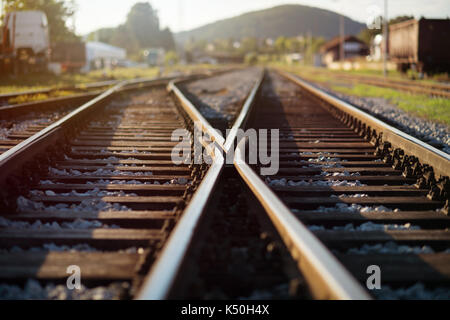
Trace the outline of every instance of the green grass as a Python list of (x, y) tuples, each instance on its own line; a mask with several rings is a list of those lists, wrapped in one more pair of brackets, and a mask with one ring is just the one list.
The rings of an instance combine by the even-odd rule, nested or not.
[(392, 89), (363, 84), (356, 84), (334, 77), (330, 78), (324, 74), (319, 74), (310, 72), (312, 67), (305, 68), (301, 66), (291, 67), (277, 65), (282, 69), (299, 74), (302, 77), (309, 81), (320, 83), (328, 87), (332, 90), (338, 92), (348, 95), (352, 95), (362, 97), (372, 97), (383, 98), (387, 100), (392, 104), (407, 112), (417, 116), (431, 120), (436, 122), (443, 123), (450, 127), (450, 99), (440, 98), (434, 98), (427, 95), (409, 93)]
[(416, 115), (420, 117), (426, 118), (434, 121), (443, 123), (450, 126), (450, 99), (440, 98), (432, 98), (427, 95), (413, 94), (398, 91), (391, 89), (362, 84), (357, 84), (351, 87), (347, 87), (336, 85), (331, 86), (331, 89), (337, 92), (349, 95), (353, 95), (361, 97), (376, 97), (383, 98), (405, 111)]
[[(158, 68), (154, 67), (155, 68), (118, 68), (113, 70), (101, 71), (103, 70), (98, 70), (90, 72), (87, 76), (98, 79), (100, 78), (107, 79), (126, 80), (138, 78), (145, 78), (154, 77), (158, 75)], [(82, 82), (87, 82), (86, 80)]]
[(53, 91), (49, 94), (40, 93), (34, 94), (28, 94), (15, 97), (8, 100), (9, 105), (10, 104), (18, 104), (36, 101), (44, 100), (48, 99), (53, 98), (68, 96), (77, 94), (78, 93), (74, 91), (64, 90), (56, 90), (58, 91)]
[(0, 77), (0, 93), (10, 93), (44, 89), (54, 87), (58, 87), (73, 86), (79, 84), (97, 82), (108, 80), (124, 80), (143, 77), (155, 77), (158, 73), (158, 68), (116, 68), (118, 69), (105, 71), (101, 70), (97, 70), (86, 74), (71, 74), (67, 73), (57, 76), (50, 74), (36, 74), (22, 75), (15, 77)]
[[(382, 79), (384, 79), (384, 77), (381, 70), (376, 70), (365, 69), (359, 70), (333, 70), (311, 66), (298, 64), (294, 65), (290, 65), (286, 63), (282, 62), (278, 62), (274, 63), (270, 63), (269, 66), (277, 67), (283, 69), (287, 71), (298, 73), (302, 75), (309, 75), (313, 76), (315, 73), (320, 72), (324, 74), (324, 77), (328, 75), (337, 77), (340, 75), (351, 75), (372, 77)], [(414, 83), (423, 83), (432, 84), (439, 83), (438, 80), (448, 80), (448, 74), (438, 74), (422, 80), (414, 80)], [(408, 76), (400, 72), (391, 70), (388, 74), (388, 78), (394, 80), (412, 80)]]

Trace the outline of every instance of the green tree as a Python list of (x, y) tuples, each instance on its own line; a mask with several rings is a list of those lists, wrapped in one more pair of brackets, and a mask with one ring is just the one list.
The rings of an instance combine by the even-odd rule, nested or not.
[(286, 43), (285, 41), (287, 51), (294, 53), (295, 52), (299, 52), (303, 49), (303, 45), (301, 41), (294, 37), (292, 38), (290, 38), (286, 39)]
[(247, 53), (244, 60), (246, 64), (250, 65), (254, 65), (258, 63), (258, 54), (254, 52), (250, 52), (252, 53)]
[(308, 65), (313, 63), (314, 55), (319, 52), (321, 47), (325, 44), (326, 40), (322, 37), (311, 37), (307, 42), (305, 52), (305, 61)]
[(375, 36), (381, 33), (381, 29), (373, 29), (365, 28), (359, 33), (357, 37), (368, 45), (372, 44), (371, 43), (371, 42)]
[(199, 40), (197, 41), (193, 38), (191, 38), (187, 43), (185, 49), (192, 52), (195, 51), (202, 51), (206, 49), (207, 45), (208, 44), (206, 40)]
[[(384, 26), (383, 19), (383, 17), (378, 18), (381, 23), (381, 28), (377, 29), (372, 29), (366, 28), (361, 31), (358, 36), (358, 38), (365, 42), (368, 45), (370, 45), (374, 37), (379, 34), (382, 34)], [(409, 20), (415, 18), (412, 16), (398, 16), (388, 21), (390, 25)]]
[(178, 56), (175, 51), (168, 51), (165, 56), (165, 64), (169, 66), (175, 65), (179, 60)]
[(115, 29), (109, 41), (106, 42), (118, 47), (125, 48), (129, 54), (133, 54), (137, 53), (141, 47), (139, 43), (134, 34), (130, 32), (125, 25), (121, 25)]
[(46, 14), (49, 24), (50, 41), (53, 43), (59, 42), (76, 41), (80, 39), (75, 35), (74, 31), (69, 28), (66, 23), (75, 13), (75, 5), (73, 0), (4, 0), (5, 12), (24, 10), (38, 10), (42, 11)]
[(252, 37), (247, 37), (243, 39), (242, 38), (240, 50), (243, 53), (248, 53), (257, 52), (258, 50), (258, 42), (256, 38)]
[(100, 29), (90, 34), (88, 40), (96, 40), (120, 47), (125, 48), (128, 54), (134, 57), (138, 57), (140, 52), (144, 49), (161, 47), (167, 50), (175, 50), (175, 42), (171, 31), (167, 28), (160, 30), (158, 14), (148, 2), (141, 2), (135, 4), (128, 13), (126, 22), (116, 28), (108, 28)]
[(285, 53), (287, 49), (286, 40), (286, 38), (282, 36), (281, 36), (277, 38), (274, 45), (277, 52), (280, 53)]
[(167, 50), (174, 50), (175, 48), (175, 41), (173, 37), (173, 35), (169, 28), (164, 28), (160, 33), (159, 39), (160, 38), (159, 42), (159, 46)]
[(107, 43), (111, 43), (111, 40), (116, 30), (115, 28), (103, 28), (89, 34), (87, 38), (88, 41), (97, 41)]
[(410, 16), (404, 15), (402, 16), (398, 16), (390, 20), (389, 21), (389, 25), (390, 25), (401, 22), (409, 20), (414, 19), (414, 16)]
[(145, 48), (149, 47), (158, 46), (160, 38), (159, 19), (156, 12), (151, 5), (147, 2), (143, 2), (139, 3), (136, 3), (131, 9), (127, 16), (125, 26), (135, 38), (138, 42), (140, 48)]

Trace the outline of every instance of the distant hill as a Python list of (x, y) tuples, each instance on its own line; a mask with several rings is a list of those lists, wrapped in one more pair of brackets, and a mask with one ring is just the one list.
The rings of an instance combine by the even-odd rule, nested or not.
[[(292, 37), (309, 32), (314, 36), (321, 36), (327, 39), (331, 39), (339, 34), (339, 23), (340, 15), (334, 12), (318, 8), (300, 5), (283, 5), (268, 9), (246, 13), (239, 16), (222, 20), (188, 31), (186, 31), (175, 34), (176, 42), (183, 43), (191, 38), (198, 40), (207, 40), (232, 38), (237, 39), (244, 37), (269, 38), (276, 38), (280, 36)], [(364, 24), (357, 22), (346, 17), (345, 22), (346, 34), (357, 34), (365, 27)]]

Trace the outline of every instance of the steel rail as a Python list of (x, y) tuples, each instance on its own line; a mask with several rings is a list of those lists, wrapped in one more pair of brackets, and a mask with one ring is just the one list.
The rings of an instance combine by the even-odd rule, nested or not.
[(384, 82), (381, 80), (361, 79), (341, 77), (354, 83), (361, 82), (370, 85), (387, 88), (396, 89), (407, 92), (432, 96), (437, 97), (450, 98), (450, 92), (443, 90), (435, 89), (426, 87), (419, 84), (412, 85), (408, 84), (396, 83), (388, 81)]
[(300, 220), (296, 218), (277, 196), (273, 192), (261, 179), (245, 161), (245, 147), (247, 138), (243, 138), (239, 143), (235, 155), (234, 164), (241, 176), (258, 199), (266, 211), (282, 238), (292, 256), (298, 263), (300, 269), (305, 276), (307, 282), (315, 298), (319, 299), (358, 300), (367, 300), (372, 298), (369, 295), (360, 285), (357, 281), (311, 232), (306, 227)]
[(15, 98), (19, 96), (30, 95), (43, 94), (47, 94), (55, 90), (50, 88), (49, 89), (35, 90), (19, 92), (8, 93), (4, 94), (0, 94), (0, 102), (8, 99)]
[[(198, 225), (203, 215), (204, 210), (216, 185), (224, 166), (224, 158), (218, 147), (214, 147), (214, 150), (209, 149), (209, 153), (214, 160), (206, 175), (191, 200), (182, 217), (171, 234), (160, 256), (151, 270), (140, 291), (137, 296), (137, 300), (162, 300), (167, 298), (178, 274), (187, 252), (191, 244)], [(211, 151), (215, 151), (212, 156)]]
[(185, 259), (191, 244), (197, 227), (220, 176), (225, 164), (223, 153), (228, 154), (236, 137), (237, 129), (241, 128), (245, 122), (250, 111), (255, 97), (262, 83), (264, 71), (248, 96), (233, 126), (233, 133), (228, 136), (226, 141), (220, 133), (216, 131), (189, 100), (184, 95), (176, 85), (176, 81), (172, 81), (168, 86), (168, 90), (173, 92), (180, 102), (185, 111), (193, 121), (198, 121), (201, 123), (203, 132), (208, 134), (213, 137), (215, 143), (210, 145), (203, 140), (202, 142), (214, 161), (207, 173), (175, 228), (172, 232), (160, 256), (148, 275), (137, 296), (137, 300), (162, 300), (168, 298)]
[(183, 108), (187, 113), (192, 120), (201, 124), (202, 126), (201, 130), (209, 135), (212, 141), (218, 144), (218, 146), (224, 150), (224, 146), (225, 140), (221, 134), (221, 133), (214, 129), (198, 110), (196, 108), (184, 95), (181, 91), (176, 85), (176, 81), (171, 81), (168, 86), (168, 91), (173, 92), (180, 102)]
[(373, 81), (374, 85), (376, 83), (380, 85), (385, 84), (399, 85), (423, 91), (423, 93), (435, 93), (436, 95), (443, 94), (448, 94), (450, 90), (450, 85), (443, 83), (437, 83), (417, 82), (412, 80), (408, 80), (392, 78), (385, 79), (377, 76), (371, 76), (351, 74), (343, 72), (332, 72), (321, 70), (316, 70), (307, 72), (318, 75), (322, 75), (327, 76), (344, 78), (348, 80), (361, 81)]
[[(136, 85), (138, 83), (144, 83), (150, 81), (155, 81), (155, 76), (150, 78), (138, 78), (129, 80), (111, 80), (99, 82), (83, 84), (78, 84), (73, 86), (61, 87), (57, 87), (39, 90), (35, 90), (20, 92), (0, 94), (0, 110), (7, 107), (11, 107), (35, 103), (41, 103), (52, 102), (53, 100), (57, 101), (57, 99), (69, 99), (73, 97), (85, 95), (96, 95), (106, 90), (98, 90), (94, 91), (94, 89), (99, 89), (107, 87), (111, 87), (120, 83), (124, 81), (128, 81), (128, 84), (132, 85)], [(58, 91), (85, 91), (87, 92), (70, 95), (72, 96), (54, 97), (37, 101), (27, 102), (19, 104), (7, 104), (1, 105), (2, 101), (13, 98), (21, 96), (33, 95), (40, 94), (49, 94)], [(171, 80), (175, 78), (182, 78), (183, 76), (174, 77), (170, 76), (168, 77), (158, 77), (158, 79), (162, 81)], [(186, 77), (191, 77), (194, 75), (186, 75)]]
[(220, 70), (216, 72), (209, 71), (207, 75), (197, 74), (187, 79), (177, 79), (170, 81), (167, 87), (167, 90), (175, 95), (180, 102), (182, 107), (188, 115), (194, 122), (198, 122), (202, 124), (202, 128), (203, 133), (207, 133), (212, 141), (219, 146), (222, 150), (226, 152), (225, 146), (225, 140), (222, 135), (219, 131), (214, 129), (198, 110), (182, 92), (177, 85), (188, 80), (192, 80), (193, 77), (209, 77), (217, 75), (235, 70), (234, 68), (227, 70)]
[(356, 118), (377, 131), (382, 134), (383, 141), (388, 141), (395, 148), (400, 148), (404, 150), (409, 154), (415, 156), (424, 163), (433, 167), (435, 174), (443, 176), (448, 176), (450, 169), (450, 155), (445, 153), (426, 143), (389, 125), (344, 101), (343, 101), (324, 91), (317, 88), (299, 77), (283, 71), (277, 70), (281, 75), (305, 89), (334, 107)]
[(184, 109), (193, 120), (201, 122), (205, 128), (205, 132), (211, 137), (226, 154), (231, 151), (231, 148), (237, 136), (238, 129), (242, 128), (250, 113), (256, 95), (260, 88), (266, 72), (262, 71), (260, 77), (256, 82), (246, 99), (242, 108), (239, 114), (229, 132), (228, 136), (225, 139), (218, 130), (215, 130), (197, 109), (189, 99), (185, 96), (177, 85), (180, 82), (185, 80), (175, 80), (170, 82), (168, 86), (168, 90), (174, 93), (181, 103)]
[[(165, 83), (171, 81), (175, 78), (173, 77), (151, 77), (147, 78), (139, 78), (127, 80), (125, 86), (127, 87), (131, 87), (136, 88), (135, 86), (143, 87), (147, 84), (153, 85), (157, 82)], [(191, 76), (184, 76), (184, 77), (189, 78), (193, 76)], [(179, 77), (179, 78), (183, 78), (183, 76)]]
[(8, 99), (15, 98), (21, 96), (33, 95), (42, 94), (48, 94), (52, 92), (61, 91), (85, 91), (89, 89), (96, 89), (113, 86), (118, 84), (122, 81), (118, 80), (110, 80), (106, 81), (98, 82), (83, 84), (78, 84), (73, 86), (59, 87), (55, 87), (44, 89), (19, 92), (8, 93), (4, 94), (0, 94), (0, 102)]
[(255, 84), (246, 100), (244, 105), (240, 113), (235, 122), (230, 130), (225, 142), (224, 149), (227, 153), (235, 150), (231, 150), (232, 145), (233, 146), (238, 133), (238, 129), (242, 129), (245, 124), (251, 111), (251, 109), (254, 103), (255, 98), (264, 80), (265, 76), (265, 71), (263, 71), (261, 75), (256, 84)]
[[(94, 88), (99, 88), (104, 87), (118, 85), (116, 84), (120, 83), (120, 80), (108, 80), (104, 81), (91, 83), (82, 84), (78, 84), (74, 86), (75, 89), (82, 90)], [(70, 86), (65, 88), (69, 88), (70, 90)], [(55, 89), (58, 90), (58, 88)]]
[[(12, 148), (0, 155), (0, 182), (4, 180), (11, 171), (22, 165), (30, 159), (43, 145), (48, 146), (56, 142), (63, 128), (73, 121), (81, 115), (90, 110), (95, 106), (103, 102), (114, 94), (137, 89), (147, 86), (152, 86), (160, 84), (165, 84), (174, 77), (164, 77), (162, 78), (141, 78), (123, 81), (111, 88), (103, 92), (57, 121), (23, 141), (16, 145)], [(7, 109), (16, 108), (12, 106)], [(39, 103), (45, 103), (45, 101)], [(191, 76), (186, 77), (190, 78)], [(6, 170), (7, 165), (8, 169)]]
[[(153, 286), (144, 286), (143, 294), (145, 298), (149, 291), (153, 295), (157, 294), (161, 297), (167, 293), (179, 267), (183, 260), (184, 254), (189, 246), (189, 241), (193, 235), (207, 203), (210, 198), (211, 192), (217, 182), (224, 165), (224, 159), (222, 153), (215, 143), (210, 145), (203, 141), (209, 154), (212, 158), (213, 162), (206, 175), (171, 236), (168, 241), (167, 250), (162, 251), (166, 258), (162, 257), (158, 262), (161, 267), (156, 266), (157, 291), (154, 291)], [(80, 119), (80, 115), (85, 114), (89, 109), (91, 112), (94, 106), (99, 106), (114, 94), (128, 90), (132, 90), (147, 85), (161, 84), (162, 79), (139, 79), (137, 80), (124, 81), (95, 98), (46, 128), (16, 146), (0, 156), (0, 180), (5, 180), (12, 171), (18, 168), (26, 162), (30, 158), (30, 154), (35, 154), (44, 148), (55, 143), (64, 133), (64, 129), (69, 128), (73, 121), (78, 121), (76, 118)], [(163, 263), (168, 259), (171, 263)], [(150, 278), (150, 284), (154, 281)]]
[[(101, 94), (106, 91), (93, 91), (67, 96), (52, 98), (36, 101), (10, 105), (0, 106), (0, 115), (5, 116), (3, 117), (13, 116), (19, 113), (31, 111), (35, 111), (39, 109), (48, 108), (52, 108), (56, 106), (59, 106), (63, 103), (75, 103), (93, 99), (95, 97)], [(126, 81), (125, 85), (118, 89), (118, 91), (126, 91), (140, 88), (144, 86), (148, 83), (152, 83), (152, 86), (157, 81), (164, 83), (173, 79), (171, 76), (166, 78), (142, 78), (130, 80)]]

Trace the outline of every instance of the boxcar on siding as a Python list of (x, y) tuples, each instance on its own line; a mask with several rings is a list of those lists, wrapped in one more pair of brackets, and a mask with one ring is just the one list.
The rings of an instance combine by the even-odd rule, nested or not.
[(399, 70), (405, 71), (414, 66), (418, 71), (425, 72), (438, 71), (436, 72), (450, 71), (450, 19), (422, 19), (418, 20), (414, 19), (394, 24), (389, 27), (389, 49), (390, 59), (398, 65)]

